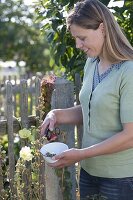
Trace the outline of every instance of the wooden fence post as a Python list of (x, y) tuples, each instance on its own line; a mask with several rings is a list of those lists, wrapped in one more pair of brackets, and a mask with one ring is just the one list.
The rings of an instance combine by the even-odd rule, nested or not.
[[(62, 78), (57, 78), (56, 83), (56, 87), (52, 97), (52, 106), (51, 104), (52, 109), (57, 108), (66, 108), (74, 106), (74, 87), (72, 83)], [(62, 195), (61, 189), (59, 186), (59, 180), (57, 176), (56, 175), (55, 170), (51, 168), (46, 165), (46, 199), (51, 200), (62, 200), (64, 199)], [(74, 132), (74, 127), (69, 125), (69, 126), (64, 125), (60, 127), (66, 134), (67, 132), (66, 138), (66, 142), (70, 148), (74, 147), (75, 143)], [(70, 181), (72, 185), (72, 188), (70, 192), (71, 194), (71, 200), (75, 200), (76, 198), (76, 186), (75, 171), (75, 167), (73, 166), (74, 167), (69, 167), (68, 170), (70, 173)]]
[(20, 85), (20, 106), (21, 122), (22, 128), (28, 128), (28, 94), (27, 81), (25, 80), (21, 80)]
[[(22, 128), (29, 128), (28, 125), (28, 92), (27, 81), (25, 80), (21, 80), (20, 83), (20, 108), (21, 124)], [(29, 196), (28, 192), (31, 188), (30, 181), (28, 180), (31, 180), (31, 169), (28, 163), (25, 163), (26, 167), (28, 170), (27, 174), (23, 174), (22, 179), (24, 183), (23, 190), (24, 196), (24, 200), (27, 200), (29, 198), (28, 194)], [(27, 146), (26, 142), (21, 138), (21, 146)]]
[(2, 164), (2, 158), (1, 145), (0, 147), (0, 194), (2, 194), (2, 191), (4, 187), (3, 186), (3, 177)]
[[(35, 80), (35, 98), (36, 96), (35, 100), (35, 104), (36, 108), (38, 107), (39, 102), (39, 98), (41, 94), (41, 89), (39, 88), (41, 88), (40, 84), (40, 80), (41, 79), (37, 78)], [(40, 111), (37, 109), (36, 110), (36, 116), (40, 116)]]
[(11, 82), (7, 82), (6, 89), (6, 97), (7, 113), (7, 125), (8, 141), (8, 150), (9, 166), (9, 178), (11, 193), (11, 199), (14, 199), (15, 192), (14, 185), (14, 180), (15, 166), (14, 149), (14, 141), (13, 124), (13, 108), (12, 91), (12, 86)]

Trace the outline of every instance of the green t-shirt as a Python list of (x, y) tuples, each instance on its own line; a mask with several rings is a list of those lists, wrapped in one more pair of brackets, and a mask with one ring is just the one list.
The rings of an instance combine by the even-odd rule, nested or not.
[[(84, 70), (84, 74), (83, 85), (79, 94), (83, 115), (83, 128), (84, 130), (82, 143), (82, 147), (85, 148), (97, 143), (101, 142), (121, 131), (122, 131), (122, 123), (133, 122), (133, 61), (125, 61), (119, 69), (114, 68), (97, 86), (92, 93), (93, 78), (96, 61), (92, 62), (92, 59), (88, 58)], [(131, 149), (107, 155), (103, 155), (90, 158), (86, 159), (81, 162), (81, 167), (85, 170), (90, 174), (95, 176), (113, 178), (129, 177), (133, 176), (133, 148)]]

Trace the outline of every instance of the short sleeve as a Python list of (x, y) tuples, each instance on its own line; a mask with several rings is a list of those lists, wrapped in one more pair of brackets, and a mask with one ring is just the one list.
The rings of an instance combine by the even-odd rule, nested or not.
[(126, 67), (125, 71), (123, 73), (121, 78), (120, 93), (120, 115), (121, 121), (122, 123), (126, 123), (133, 122), (133, 62), (128, 63), (130, 64), (130, 65)]

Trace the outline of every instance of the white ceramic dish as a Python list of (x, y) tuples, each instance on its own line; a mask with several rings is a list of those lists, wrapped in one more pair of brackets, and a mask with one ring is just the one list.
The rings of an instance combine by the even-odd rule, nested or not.
[(43, 145), (41, 149), (40, 150), (40, 151), (44, 158), (46, 162), (51, 163), (53, 163), (57, 161), (58, 160), (53, 160), (52, 158), (47, 156), (47, 153), (59, 155), (59, 154), (68, 149), (68, 147), (65, 143), (57, 142), (54, 142), (50, 143)]

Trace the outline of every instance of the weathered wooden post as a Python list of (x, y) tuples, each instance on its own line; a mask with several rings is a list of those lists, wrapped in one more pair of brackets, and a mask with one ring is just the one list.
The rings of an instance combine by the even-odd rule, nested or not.
[(2, 164), (2, 158), (1, 145), (0, 147), (0, 194), (2, 194), (3, 186), (3, 177)]
[(13, 124), (13, 108), (12, 91), (12, 86), (11, 82), (7, 82), (6, 89), (6, 98), (7, 114), (7, 125), (8, 141), (8, 149), (9, 165), (9, 179), (11, 191), (11, 199), (14, 199), (15, 192), (14, 187), (14, 179), (15, 167), (14, 150), (14, 141)]
[[(52, 109), (57, 108), (66, 108), (74, 106), (74, 87), (72, 83), (62, 78), (57, 78), (55, 85), (56, 87), (52, 97), (52, 106), (51, 104)], [(46, 199), (49, 200), (63, 200), (64, 198), (62, 194), (61, 188), (59, 183), (59, 179), (56, 174), (54, 169), (53, 169), (46, 165)], [(75, 146), (74, 127), (70, 125), (62, 125), (61, 128), (66, 134), (66, 142), (70, 149), (71, 148)], [(69, 167), (68, 170), (70, 173), (70, 181), (72, 185), (72, 188), (70, 192), (71, 194), (71, 200), (75, 200), (76, 198), (76, 187), (75, 170), (75, 166), (71, 166), (73, 167)]]
[[(40, 84), (40, 80), (41, 79), (37, 78), (35, 80), (35, 103), (36, 109), (38, 106), (39, 102), (39, 98), (41, 93), (40, 89), (41, 91), (40, 87), (41, 88)], [(40, 114), (40, 113), (38, 109), (37, 109), (36, 110), (36, 116), (38, 116), (39, 118)]]
[[(21, 80), (20, 83), (20, 110), (21, 120), (21, 124), (22, 128), (29, 128), (28, 125), (29, 127), (28, 120), (28, 92), (27, 81), (25, 80)], [(24, 173), (22, 177), (23, 183), (24, 181), (23, 192), (24, 196), (24, 200), (28, 199), (29, 197), (28, 191), (31, 189), (30, 181), (28, 180), (31, 180), (31, 169), (29, 163), (26, 163), (27, 173)], [(21, 138), (21, 146), (27, 146), (26, 142)]]
[(21, 122), (22, 128), (28, 128), (28, 94), (27, 81), (25, 80), (21, 80), (20, 85), (20, 106)]

